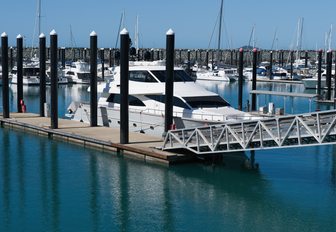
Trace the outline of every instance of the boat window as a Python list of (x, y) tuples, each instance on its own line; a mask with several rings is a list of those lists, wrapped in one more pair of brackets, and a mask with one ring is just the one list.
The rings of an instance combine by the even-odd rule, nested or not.
[(81, 79), (85, 79), (86, 80), (91, 79), (91, 73), (85, 73), (87, 72), (83, 73), (77, 73), (78, 78)]
[[(174, 70), (174, 82), (193, 82), (194, 80), (183, 70)], [(165, 82), (166, 78), (166, 71), (164, 70), (151, 70), (151, 71), (160, 81), (161, 82)]]
[(129, 74), (129, 80), (133, 81), (142, 82), (157, 82), (151, 74), (147, 71), (130, 71)]
[(184, 97), (184, 99), (191, 107), (196, 108), (216, 108), (220, 107), (229, 106), (231, 105), (223, 99), (223, 98), (218, 95), (216, 96), (207, 96), (189, 97)]
[(23, 75), (26, 76), (38, 76), (39, 74), (39, 68), (27, 68), (29, 67), (23, 69)]
[[(173, 105), (179, 107), (187, 109), (191, 109), (190, 108), (183, 100), (179, 98), (174, 96), (173, 99)], [(153, 100), (158, 101), (165, 104), (165, 95), (147, 95), (145, 96)]]
[[(134, 96), (129, 95), (128, 99), (129, 101), (129, 105), (132, 106), (145, 106), (145, 104), (139, 99)], [(110, 94), (108, 98), (107, 97), (107, 102), (115, 103), (120, 104), (120, 94)]]

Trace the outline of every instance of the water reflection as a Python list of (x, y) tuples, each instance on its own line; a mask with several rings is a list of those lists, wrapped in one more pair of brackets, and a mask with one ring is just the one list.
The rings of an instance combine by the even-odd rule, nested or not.
[(59, 227), (60, 221), (60, 201), (59, 180), (59, 160), (58, 162), (59, 156), (58, 147), (56, 143), (54, 141), (51, 145), (51, 149), (50, 153), (51, 159), (50, 157), (51, 169), (51, 174), (50, 178), (51, 186), (51, 205), (50, 203), (51, 209), (51, 215), (52, 231), (60, 231), (60, 225)]
[(23, 135), (19, 135), (17, 138), (17, 164), (18, 181), (19, 187), (19, 198), (20, 218), (24, 217), (25, 215), (25, 203), (26, 193), (25, 182), (26, 184), (25, 175), (25, 166), (26, 166), (24, 150)]
[(12, 206), (11, 199), (11, 167), (10, 150), (11, 146), (10, 143), (9, 132), (8, 131), (4, 131), (4, 132), (0, 134), (0, 138), (3, 142), (3, 146), (1, 146), (2, 150), (1, 155), (2, 153), (2, 163), (0, 166), (2, 170), (2, 202), (0, 207), (2, 208), (1, 212), (4, 212), (2, 216), (3, 220), (0, 224), (1, 225), (3, 225), (4, 230), (2, 231), (9, 231), (12, 222), (11, 217), (11, 204)]
[(41, 139), (39, 143), (39, 164), (40, 190), (40, 194), (41, 200), (40, 198), (41, 206), (41, 220), (43, 223), (42, 228), (46, 228), (49, 223), (50, 215), (48, 205), (49, 207), (48, 198), (48, 193), (50, 193), (48, 186), (48, 163), (49, 163), (47, 154), (47, 149), (46, 145), (47, 141), (45, 139)]
[[(335, 227), (335, 209), (329, 205), (335, 200), (335, 193), (330, 194), (335, 188), (335, 156), (330, 156), (331, 146), (318, 147), (304, 156), (288, 151), (291, 155), (273, 155), (271, 160), (267, 154), (256, 153), (256, 159), (263, 163), (260, 171), (252, 172), (221, 165), (186, 164), (169, 167), (147, 164), (142, 161), (132, 160), (71, 145), (33, 136), (23, 137), (21, 133), (0, 129), (0, 139), (4, 142), (0, 149), (1, 174), (1, 198), (0, 227), (1, 231), (21, 231), (24, 225), (42, 231), (62, 231), (66, 228), (73, 230), (105, 231), (106, 227), (115, 231), (174, 231), (186, 228), (190, 231), (220, 231), (224, 229), (230, 231), (247, 231), (251, 228), (263, 231), (273, 228), (297, 228), (301, 230), (318, 229), (325, 224), (329, 229)], [(317, 195), (324, 198), (318, 205), (314, 205)], [(11, 157), (17, 157), (17, 162), (12, 162)], [(300, 200), (302, 194), (307, 198)], [(310, 189), (307, 195), (304, 189)]]
[(93, 154), (91, 152), (90, 157), (90, 174), (91, 172), (90, 179), (91, 179), (90, 184), (90, 193), (91, 191), (90, 197), (91, 195), (90, 204), (90, 210), (92, 218), (93, 226), (93, 227), (91, 231), (99, 231), (99, 207), (98, 200), (100, 185), (99, 185), (97, 161), (97, 157)]

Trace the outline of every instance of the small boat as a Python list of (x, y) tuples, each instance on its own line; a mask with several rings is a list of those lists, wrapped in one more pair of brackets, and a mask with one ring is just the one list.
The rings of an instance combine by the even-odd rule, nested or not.
[[(23, 76), (22, 83), (24, 85), (39, 85), (40, 81), (39, 76), (40, 69), (39, 66), (39, 62), (33, 61), (29, 61), (31, 62), (24, 62), (23, 65), (23, 69), (22, 78)], [(14, 66), (11, 72), (11, 76), (12, 78), (11, 83), (13, 84), (17, 84), (17, 66)]]
[(200, 70), (196, 72), (196, 80), (201, 80), (218, 81), (224, 81), (229, 82), (230, 80), (229, 76), (226, 73), (225, 69), (216, 69), (212, 70)]
[[(256, 69), (256, 80), (269, 80), (270, 78), (267, 69), (263, 66), (261, 66)], [(252, 68), (245, 68), (243, 74), (245, 79), (252, 81), (253, 77), (253, 72)]]
[(90, 66), (87, 62), (81, 61), (75, 61), (77, 62), (73, 62), (69, 65), (66, 65), (65, 70), (64, 68), (65, 76), (68, 80), (69, 83), (82, 84), (90, 84), (90, 79), (91, 75), (90, 70)]
[[(303, 79), (301, 80), (304, 85), (305, 88), (308, 89), (317, 89), (318, 83), (318, 77), (317, 72), (313, 78), (309, 78)], [(323, 70), (321, 76), (321, 88), (327, 88), (326, 71), (327, 70)], [(334, 82), (335, 71), (336, 70), (332, 69), (332, 77), (331, 79), (332, 83)], [(333, 88), (334, 84), (332, 84), (332, 88)]]
[[(58, 68), (57, 74), (58, 78), (58, 84), (67, 84), (69, 83), (68, 79), (65, 75), (65, 71), (59, 67)], [(51, 73), (50, 66), (46, 72), (46, 84), (49, 85), (51, 84)]]

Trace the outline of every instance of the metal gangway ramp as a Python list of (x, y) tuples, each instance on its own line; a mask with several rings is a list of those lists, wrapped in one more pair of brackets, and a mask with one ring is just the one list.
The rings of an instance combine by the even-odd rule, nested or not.
[(222, 124), (216, 124), (197, 128), (173, 130), (167, 132), (162, 149), (167, 151), (180, 150), (187, 150), (197, 155), (219, 154), (220, 153), (268, 149), (285, 148), (309, 146), (333, 144), (336, 144), (336, 110), (316, 112), (303, 114), (286, 116), (279, 116), (270, 118), (251, 121), (245, 121)]

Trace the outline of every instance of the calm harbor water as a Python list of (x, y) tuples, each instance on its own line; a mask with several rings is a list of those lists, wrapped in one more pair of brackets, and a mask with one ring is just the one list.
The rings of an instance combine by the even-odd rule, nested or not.
[[(307, 147), (298, 149), (270, 150), (256, 152), (256, 161), (260, 166), (259, 171), (250, 171), (241, 169), (239, 164), (232, 161), (225, 164), (208, 165), (202, 163), (184, 164), (168, 167), (143, 162), (114, 154), (101, 152), (27, 133), (0, 128), (0, 231), (336, 231), (336, 146)], [(59, 87), (59, 114), (63, 117), (67, 106), (73, 100), (89, 100), (85, 87), (75, 85)], [(308, 111), (309, 100), (296, 98), (265, 97), (259, 96), (260, 106), (272, 100), (278, 108), (285, 105), (288, 110), (297, 113)], [(215, 83), (203, 82), (206, 87), (219, 93), (235, 106), (237, 105), (237, 83)], [(39, 97), (38, 88), (30, 88), (24, 93), (28, 111), (37, 113)], [(302, 85), (290, 85), (260, 84), (257, 88), (278, 91), (304, 91)], [(11, 110), (15, 111), (16, 96), (14, 91), (11, 96)], [(249, 84), (244, 84), (244, 101), (247, 100)], [(312, 101), (313, 110), (317, 105)]]

